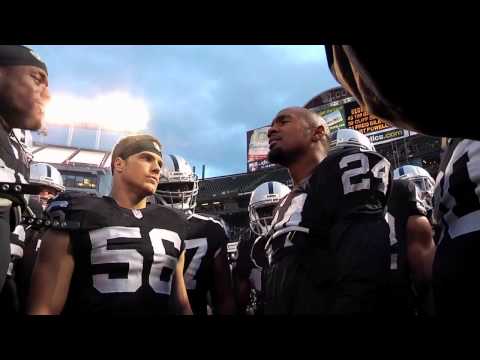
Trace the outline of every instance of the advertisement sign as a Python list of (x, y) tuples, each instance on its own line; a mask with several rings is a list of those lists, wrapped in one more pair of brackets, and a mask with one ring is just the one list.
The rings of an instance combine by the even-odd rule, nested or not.
[(269, 126), (264, 127), (248, 131), (247, 134), (247, 168), (248, 172), (269, 168), (276, 166), (268, 162), (267, 157), (269, 151), (269, 147), (267, 134)]

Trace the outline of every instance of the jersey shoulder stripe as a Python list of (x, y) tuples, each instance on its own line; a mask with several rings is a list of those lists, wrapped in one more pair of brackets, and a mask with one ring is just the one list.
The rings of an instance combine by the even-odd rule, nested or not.
[(190, 215), (189, 215), (187, 219), (189, 221), (193, 218), (205, 221), (209, 221), (214, 223), (220, 226), (227, 236), (228, 236), (227, 230), (226, 229), (222, 222), (218, 220), (211, 217), (206, 216), (194, 213)]

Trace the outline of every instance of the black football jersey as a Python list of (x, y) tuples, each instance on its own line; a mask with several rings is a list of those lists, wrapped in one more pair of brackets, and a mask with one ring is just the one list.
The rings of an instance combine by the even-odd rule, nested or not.
[(251, 236), (243, 238), (238, 244), (235, 268), (236, 274), (241, 278), (248, 279), (255, 290), (259, 292), (261, 291), (261, 278), (262, 264), (257, 264), (257, 260), (262, 258), (260, 254), (252, 255), (252, 250), (256, 250), (264, 252), (266, 251), (259, 246), (255, 247), (253, 246), (256, 240), (262, 240), (251, 231)]
[[(228, 237), (221, 221), (205, 215), (199, 214), (193, 214), (188, 217), (191, 236), (185, 242), (185, 251), (184, 278), (190, 303), (194, 314), (207, 314), (207, 294), (212, 288), (214, 284), (214, 259), (218, 256), (226, 256), (226, 245), (228, 241)], [(221, 254), (222, 248), (224, 250)]]
[(20, 312), (20, 298), (19, 296), (16, 277), (18, 268), (22, 266), (22, 262), (25, 244), (25, 231), (23, 225), (17, 225), (10, 237), (10, 253), (11, 259), (8, 267), (6, 280), (4, 285), (0, 292), (0, 313), (5, 314), (14, 314)]
[(23, 258), (20, 260), (15, 268), (15, 280), (19, 298), (19, 302), (21, 310), (24, 311), (26, 306), (26, 300), (31, 284), (31, 278), (36, 259), (41, 243), (42, 236), (44, 235), (48, 228), (37, 228), (27, 227), (25, 234), (25, 240), (23, 252)]
[(250, 236), (244, 238), (238, 243), (236, 256), (237, 260), (235, 266), (235, 273), (238, 279), (247, 280), (249, 281), (251, 288), (249, 296), (249, 301), (246, 307), (246, 314), (263, 314), (262, 279), (262, 271), (267, 261), (264, 246), (253, 246), (261, 243), (262, 239), (260, 236), (256, 236), (253, 232), (250, 232)]
[[(36, 247), (39, 236), (35, 236), (45, 230), (33, 229), (28, 225), (17, 225), (10, 237), (10, 253), (11, 257), (7, 273), (7, 279), (9, 284), (5, 286), (0, 296), (3, 300), (1, 301), (6, 307), (10, 313), (22, 311), (25, 307), (26, 295), (29, 289), (29, 277), (33, 269), (35, 258), (31, 256), (30, 249), (34, 246)], [(30, 197), (29, 205), (32, 209), (36, 217), (43, 217), (40, 209), (32, 202)]]
[(386, 220), (390, 228), (390, 273), (391, 309), (393, 313), (400, 314), (408, 314), (412, 315), (415, 311), (415, 295), (413, 291), (411, 277), (409, 270), (407, 256), (407, 248), (406, 229), (408, 218), (415, 215), (423, 216), (427, 216), (427, 212), (420, 198), (418, 190), (413, 182), (406, 180), (394, 180), (387, 208)]
[(477, 257), (480, 249), (480, 141), (454, 139), (450, 141), (442, 160), (436, 182), (434, 197), (434, 218), (440, 229), (440, 236), (433, 265), (433, 279), (436, 308), (437, 313), (453, 312), (473, 312), (478, 313), (478, 302), (480, 298), (474, 285), (477, 281), (479, 274)]
[(276, 208), (266, 248), (270, 265), (276, 257), (306, 246), (322, 246), (317, 242), (329, 239), (333, 226), (341, 224), (343, 219), (365, 215), (384, 216), (384, 214), (391, 183), (390, 165), (389, 161), (377, 152), (365, 151), (355, 148), (345, 148), (331, 151), (327, 157), (317, 166), (308, 180), (292, 189), (291, 193), (284, 198)]
[(75, 265), (64, 313), (90, 313), (146, 315), (168, 313), (173, 274), (180, 254), (185, 249), (184, 238), (190, 238), (185, 214), (170, 208), (155, 205), (142, 209), (128, 209), (119, 207), (113, 197), (71, 196), (68, 192), (55, 198), (46, 211), (53, 217), (64, 215), (69, 228), (70, 239)]
[[(13, 132), (8, 133), (0, 123), (0, 182), (13, 183), (27, 183), (29, 176), (29, 158), (18, 141), (12, 136)], [(9, 231), (13, 231), (19, 223), (20, 218), (19, 205), (24, 203), (24, 198), (22, 194), (15, 195), (3, 193), (0, 188), (0, 198), (5, 198), (13, 202), (15, 206), (11, 206), (9, 215), (7, 210), (0, 213), (0, 228), (2, 233), (0, 235), (0, 248), (0, 288), (3, 283), (4, 276), (8, 267), (9, 257), (9, 243), (6, 235), (7, 225), (9, 225)]]
[(29, 158), (22, 146), (13, 135), (7, 133), (1, 125), (0, 127), (0, 182), (21, 183), (27, 183), (29, 176)]
[(23, 225), (18, 225), (15, 229), (10, 238), (10, 245), (11, 261), (8, 268), (7, 275), (13, 277), (15, 276), (15, 269), (19, 261), (23, 258), (25, 246), (25, 229)]
[(480, 141), (454, 139), (450, 143), (442, 159), (436, 181), (436, 186), (434, 194), (434, 217), (436, 222), (441, 225), (442, 229), (440, 240), (447, 238), (452, 239), (470, 234), (473, 236), (480, 236), (480, 192), (479, 188), (480, 180)]
[[(25, 242), (23, 252), (22, 266), (17, 269), (17, 280), (20, 295), (25, 294), (29, 290), (30, 280), (36, 258), (41, 242), (42, 235), (47, 231), (47, 227), (25, 225)], [(37, 219), (46, 220), (42, 206), (37, 197), (31, 195), (28, 200), (28, 205), (31, 210)]]

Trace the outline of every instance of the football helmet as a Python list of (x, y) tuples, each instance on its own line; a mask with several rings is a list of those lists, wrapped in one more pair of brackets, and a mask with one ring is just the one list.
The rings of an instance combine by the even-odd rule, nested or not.
[(40, 185), (54, 190), (51, 195), (41, 194), (38, 197), (38, 199), (42, 205), (45, 210), (48, 200), (52, 197), (56, 195), (57, 193), (65, 191), (62, 177), (59, 171), (53, 166), (49, 164), (43, 163), (35, 163), (30, 166), (30, 178), (29, 182), (32, 184)]
[(418, 189), (420, 193), (421, 199), (424, 203), (428, 211), (432, 209), (432, 202), (434, 190), (435, 182), (431, 175), (427, 171), (421, 167), (412, 165), (404, 165), (394, 170), (393, 175), (394, 180), (401, 179), (406, 179), (414, 182)]
[(156, 191), (157, 197), (163, 205), (167, 205), (180, 210), (193, 212), (196, 206), (196, 199), (199, 191), (197, 175), (193, 173), (192, 167), (190, 165), (184, 158), (177, 155), (169, 154), (164, 160), (164, 164), (161, 171), (159, 183)]
[(266, 182), (255, 188), (251, 195), (248, 208), (250, 221), (250, 229), (257, 235), (266, 235), (270, 228), (273, 217), (273, 211), (276, 206), (290, 191), (289, 187), (279, 182), (272, 181), (270, 182)]
[(365, 150), (375, 151), (375, 148), (368, 138), (368, 137), (358, 131), (351, 129), (344, 128), (338, 130), (334, 132), (330, 135), (330, 145), (331, 149), (334, 149), (346, 147), (359, 147)]

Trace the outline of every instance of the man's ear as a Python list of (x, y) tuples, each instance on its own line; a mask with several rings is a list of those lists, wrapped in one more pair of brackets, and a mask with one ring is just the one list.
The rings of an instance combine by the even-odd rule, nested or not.
[(314, 130), (312, 138), (313, 138), (314, 142), (322, 141), (320, 140), (325, 136), (326, 132), (325, 127), (322, 125), (318, 125)]
[(118, 157), (114, 160), (114, 164), (115, 172), (122, 173), (125, 167), (126, 161), (119, 157)]

